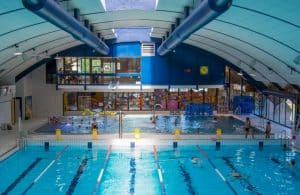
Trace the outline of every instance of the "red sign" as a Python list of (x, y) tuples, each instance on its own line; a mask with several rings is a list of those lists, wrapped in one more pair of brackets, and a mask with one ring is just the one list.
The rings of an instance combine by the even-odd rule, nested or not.
[(192, 69), (191, 68), (187, 68), (183, 70), (185, 71), (184, 72), (188, 73), (192, 72)]

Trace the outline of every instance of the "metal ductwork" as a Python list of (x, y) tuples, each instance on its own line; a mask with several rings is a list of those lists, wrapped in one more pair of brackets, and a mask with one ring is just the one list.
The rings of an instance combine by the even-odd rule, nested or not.
[(109, 47), (100, 39), (95, 36), (90, 30), (83, 25), (77, 20), (68, 13), (68, 12), (61, 8), (57, 2), (53, 0), (22, 0), (24, 7), (36, 14), (42, 18), (58, 27), (63, 30), (71, 34), (75, 38), (83, 42), (94, 49), (101, 54), (108, 55), (109, 51)]
[(192, 34), (207, 24), (211, 21), (216, 18), (227, 10), (228, 10), (232, 3), (232, 0), (203, 0), (199, 5), (198, 7), (194, 9), (192, 13), (175, 29), (165, 41), (163, 41), (157, 51), (159, 55), (164, 55), (173, 49), (179, 44), (189, 37)]

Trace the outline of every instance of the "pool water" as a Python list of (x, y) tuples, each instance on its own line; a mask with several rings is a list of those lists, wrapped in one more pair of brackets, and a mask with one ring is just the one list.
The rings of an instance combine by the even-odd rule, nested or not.
[[(294, 168), (289, 165), (291, 158), (300, 163), (300, 155), (292, 150), (283, 150), (281, 146), (267, 145), (261, 150), (256, 146), (246, 145), (222, 145), (219, 151), (214, 146), (202, 145), (179, 146), (175, 151), (171, 146), (146, 146), (133, 148), (112, 146), (111, 151), (109, 146), (95, 146), (90, 150), (85, 146), (51, 146), (48, 152), (41, 146), (28, 146), (0, 163), (0, 194), (41, 194), (45, 193), (54, 194), (99, 194), (218, 194), (298, 194), (300, 187), (300, 169), (299, 164)], [(233, 169), (242, 176), (236, 179), (232, 175)], [(197, 162), (192, 162), (191, 157), (200, 158)]]
[[(243, 127), (245, 123), (231, 116), (218, 116), (216, 121), (213, 116), (198, 116), (176, 115), (159, 115), (154, 124), (150, 119), (152, 115), (125, 115), (122, 120), (122, 124), (123, 132), (127, 133), (132, 132), (136, 128), (140, 128), (142, 133), (161, 133), (168, 134), (173, 133), (176, 128), (180, 129), (182, 134), (215, 134), (217, 128), (221, 128), (223, 134), (244, 134)], [(71, 117), (63, 117), (57, 125), (45, 125), (37, 130), (38, 133), (54, 133), (56, 128), (60, 128), (64, 134), (87, 134), (91, 133), (91, 125), (93, 118), (92, 116), (75, 116)], [(119, 128), (119, 116), (97, 116), (96, 118), (100, 133), (102, 134), (117, 133)], [(256, 134), (263, 133), (257, 130), (256, 129)]]

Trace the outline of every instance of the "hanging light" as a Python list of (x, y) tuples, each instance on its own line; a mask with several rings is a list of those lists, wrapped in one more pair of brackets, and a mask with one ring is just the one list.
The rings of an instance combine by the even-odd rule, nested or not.
[(253, 77), (255, 77), (256, 76), (255, 71), (255, 69), (253, 67), (252, 70), (250, 74), (249, 75)]
[(19, 46), (17, 45), (15, 45), (15, 49), (14, 56), (19, 56), (23, 54), (24, 53), (19, 50)]
[(243, 76), (243, 72), (240, 70), (240, 72), (236, 73), (240, 76)]
[(237, 66), (240, 70), (237, 74), (237, 75), (242, 76), (243, 76), (242, 67), (242, 62), (240, 59), (237, 64)]
[(61, 58), (57, 53), (55, 57), (53, 58), (56, 60), (62, 59)]

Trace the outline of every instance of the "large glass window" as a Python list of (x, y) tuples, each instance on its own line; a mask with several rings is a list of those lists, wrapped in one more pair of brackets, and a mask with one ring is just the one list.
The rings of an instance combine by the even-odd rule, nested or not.
[(101, 73), (102, 72), (101, 61), (100, 59), (92, 59), (92, 73)]
[(147, 92), (149, 93), (144, 93), (144, 104), (142, 109), (145, 110), (152, 110), (154, 105), (153, 94), (154, 93)]
[(280, 124), (285, 124), (285, 119), (286, 121), (285, 117), (286, 119), (286, 109), (285, 109), (286, 107), (285, 98), (280, 98), (280, 122), (279, 120)]
[(116, 72), (119, 73), (139, 73), (140, 71), (140, 58), (118, 58), (117, 61), (116, 68)]
[(77, 93), (75, 92), (68, 92), (70, 93), (65, 92), (63, 96), (64, 96), (64, 111), (76, 111), (78, 110), (77, 101)]
[(130, 93), (129, 96), (129, 110), (140, 110), (140, 107), (143, 106), (143, 102), (142, 101), (139, 97), (140, 97), (139, 94), (140, 93), (137, 93), (133, 92), (135, 93)]
[(116, 109), (119, 110), (128, 110), (128, 93), (126, 92), (122, 92), (120, 93), (116, 93)]
[(278, 97), (274, 97), (273, 103), (274, 107), (274, 121), (279, 123), (280, 113), (281, 109), (280, 111), (280, 98)]
[(292, 127), (294, 124), (294, 119), (295, 115), (294, 117), (295, 109), (295, 104), (291, 99), (287, 99), (286, 102), (286, 125), (290, 127)]

